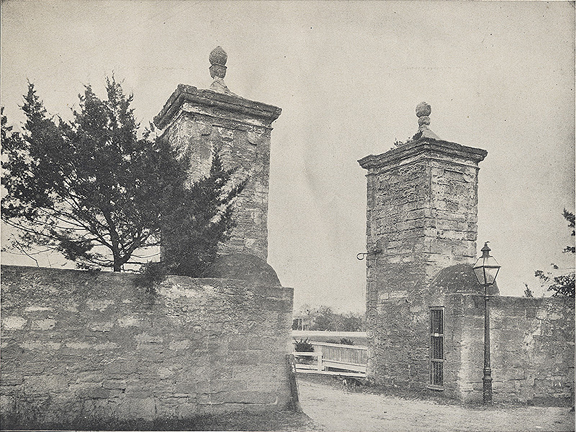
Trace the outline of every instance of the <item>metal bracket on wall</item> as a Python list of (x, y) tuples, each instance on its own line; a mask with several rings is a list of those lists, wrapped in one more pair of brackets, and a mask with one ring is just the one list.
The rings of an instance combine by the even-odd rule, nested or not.
[(382, 250), (380, 249), (374, 249), (373, 251), (367, 252), (358, 253), (356, 256), (356, 257), (358, 260), (362, 260), (367, 257), (373, 255), (377, 255), (382, 253)]

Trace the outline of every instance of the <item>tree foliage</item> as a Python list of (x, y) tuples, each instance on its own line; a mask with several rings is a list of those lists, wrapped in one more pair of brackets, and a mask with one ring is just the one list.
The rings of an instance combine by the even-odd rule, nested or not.
[(531, 289), (529, 288), (528, 284), (524, 283), (524, 284), (526, 288), (524, 292), (524, 296), (529, 298), (533, 298), (533, 293)]
[[(575, 214), (570, 212), (565, 209), (564, 208), (563, 214), (564, 218), (569, 222), (568, 227), (572, 229), (571, 234), (573, 237), (576, 235), (575, 228)], [(573, 242), (572, 244), (565, 247), (564, 252), (573, 254), (576, 252), (576, 248)]]
[[(534, 275), (540, 279), (541, 283), (548, 286), (548, 291), (552, 291), (554, 296), (558, 296), (575, 297), (575, 272), (573, 271), (559, 275), (555, 275), (551, 272), (544, 272), (541, 270), (537, 270)], [(568, 221), (568, 227), (572, 229), (571, 236), (575, 236), (575, 214), (564, 209), (563, 214), (564, 218)], [(575, 252), (575, 248), (573, 244), (565, 247), (564, 252), (574, 254)], [(552, 264), (553, 270), (557, 270), (560, 268), (556, 265)]]
[(223, 165), (218, 152), (214, 152), (209, 175), (196, 181), (190, 188), (181, 188), (175, 196), (176, 204), (173, 211), (166, 214), (162, 222), (162, 230), (164, 261), (168, 273), (200, 277), (209, 264), (213, 262), (217, 254), (218, 244), (229, 239), (232, 228), (236, 225), (233, 215), (233, 201), (242, 191), (247, 183), (245, 179), (234, 184), (233, 177), (235, 170), (226, 170)]
[[(306, 317), (310, 327), (306, 330), (325, 331), (336, 331), (355, 332), (364, 330), (364, 318), (362, 314), (356, 313), (340, 313), (334, 312), (329, 306), (322, 306), (315, 308), (311, 308), (307, 306), (302, 306), (302, 312), (298, 315), (301, 317)], [(297, 331), (298, 323), (294, 319), (293, 329)]]
[[(167, 249), (170, 269), (183, 274), (201, 271), (196, 265), (205, 263), (214, 256), (217, 243), (224, 239), (232, 226), (232, 201), (242, 188), (229, 185), (233, 172), (224, 170), (218, 156), (213, 157), (212, 173), (193, 187), (185, 187), (189, 166), (189, 156), (177, 158), (175, 152), (164, 139), (152, 139), (150, 129), (138, 136), (139, 127), (131, 107), (133, 97), (124, 93), (120, 84), (113, 77), (106, 80), (107, 99), (100, 99), (88, 84), (80, 97), (79, 110), (73, 110), (73, 120), (68, 122), (48, 114), (33, 85), (29, 83), (22, 108), (26, 118), (22, 133), (13, 132), (2, 114), (3, 168), (2, 184), (8, 194), (2, 199), (2, 219), (9, 225), (18, 229), (18, 243), (29, 248), (40, 245), (59, 252), (82, 268), (110, 267), (119, 272), (126, 263), (139, 263), (135, 252), (145, 247), (158, 246), (165, 240), (178, 239), (178, 245)], [(182, 266), (177, 263), (180, 258), (186, 260)]]

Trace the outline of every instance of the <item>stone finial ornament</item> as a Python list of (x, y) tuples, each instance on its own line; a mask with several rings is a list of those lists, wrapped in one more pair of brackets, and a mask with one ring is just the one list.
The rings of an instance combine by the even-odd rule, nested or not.
[(417, 105), (416, 110), (416, 114), (418, 118), (418, 122), (419, 128), (417, 134), (412, 138), (415, 140), (421, 138), (425, 138), (440, 139), (437, 135), (432, 132), (429, 128), (430, 123), (431, 105), (425, 102), (422, 102)]
[(425, 102), (422, 102), (417, 105), (416, 109), (416, 113), (417, 117), (429, 116), (431, 113), (431, 105)]
[(234, 94), (229, 90), (224, 82), (224, 78), (226, 75), (227, 67), (225, 66), (227, 61), (227, 54), (222, 47), (218, 46), (213, 50), (212, 50), (209, 56), (209, 60), (211, 65), (209, 69), (211, 76), (214, 80), (210, 87), (210, 89), (217, 92), (232, 95)]
[(210, 65), (210, 73), (212, 78), (224, 78), (226, 74), (226, 70), (227, 54), (222, 47), (218, 46), (211, 52), (209, 56)]

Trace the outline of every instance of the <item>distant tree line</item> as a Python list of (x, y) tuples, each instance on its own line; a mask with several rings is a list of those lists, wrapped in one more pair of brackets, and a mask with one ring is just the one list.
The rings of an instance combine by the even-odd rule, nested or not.
[(345, 313), (338, 313), (333, 311), (331, 307), (326, 306), (312, 307), (305, 305), (294, 315), (292, 330), (330, 331), (356, 332), (365, 330), (365, 323), (364, 314), (351, 312)]

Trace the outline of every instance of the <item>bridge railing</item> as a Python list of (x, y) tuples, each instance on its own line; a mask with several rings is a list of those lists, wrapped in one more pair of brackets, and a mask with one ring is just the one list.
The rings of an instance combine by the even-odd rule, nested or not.
[(317, 360), (311, 364), (307, 364), (297, 363), (297, 370), (314, 370), (318, 372), (323, 372), (329, 369), (339, 369), (361, 373), (366, 373), (367, 356), (367, 346), (362, 346), (337, 344), (322, 342), (310, 341), (314, 348), (314, 352), (292, 352), (297, 359), (302, 358), (312, 358)]

